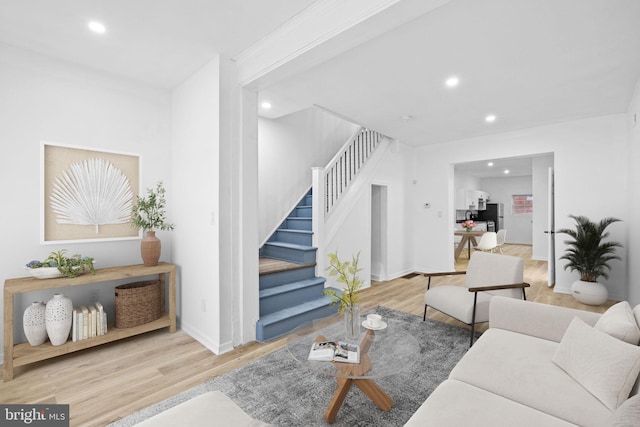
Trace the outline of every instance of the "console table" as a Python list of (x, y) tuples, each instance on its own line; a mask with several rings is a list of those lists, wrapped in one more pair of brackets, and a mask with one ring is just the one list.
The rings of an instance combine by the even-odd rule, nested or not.
[[(161, 262), (158, 266), (148, 267), (141, 265), (135, 265), (100, 269), (96, 269), (96, 274), (84, 274), (74, 278), (65, 277), (49, 279), (39, 279), (27, 277), (6, 280), (4, 284), (4, 381), (12, 381), (14, 374), (14, 368), (122, 339), (167, 327), (170, 333), (176, 332), (176, 265)], [(14, 313), (15, 295), (29, 292), (115, 281), (125, 279), (142, 277), (158, 275), (163, 296), (168, 277), (169, 293), (168, 310), (158, 319), (148, 323), (125, 329), (119, 329), (112, 326), (105, 335), (95, 337), (75, 342), (69, 341), (59, 346), (52, 346), (50, 341), (38, 346), (32, 346), (28, 343), (14, 344)]]

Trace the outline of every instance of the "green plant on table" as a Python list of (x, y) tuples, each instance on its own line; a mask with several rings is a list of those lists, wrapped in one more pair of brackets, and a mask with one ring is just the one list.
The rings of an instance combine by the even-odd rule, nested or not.
[(330, 263), (326, 269), (330, 277), (336, 277), (337, 282), (347, 285), (340, 293), (332, 289), (325, 289), (324, 294), (332, 297), (331, 305), (340, 304), (339, 311), (341, 313), (347, 308), (351, 308), (358, 303), (358, 297), (356, 293), (362, 286), (364, 282), (357, 275), (362, 269), (358, 267), (360, 252), (353, 256), (351, 261), (340, 262), (337, 251), (328, 255)]
[(165, 195), (166, 191), (163, 186), (163, 182), (159, 181), (156, 185), (155, 190), (147, 188), (147, 197), (137, 196), (137, 200), (132, 207), (132, 217), (131, 226), (144, 231), (163, 230), (174, 230), (174, 225), (166, 221), (166, 213), (165, 208), (166, 204)]
[(94, 260), (92, 257), (84, 257), (80, 254), (76, 254), (70, 257), (65, 256), (66, 249), (62, 249), (62, 250), (51, 252), (47, 258), (43, 262), (36, 260), (32, 261), (27, 264), (27, 267), (32, 268), (55, 267), (57, 268), (59, 272), (68, 277), (76, 277), (83, 273), (88, 271), (95, 275)]

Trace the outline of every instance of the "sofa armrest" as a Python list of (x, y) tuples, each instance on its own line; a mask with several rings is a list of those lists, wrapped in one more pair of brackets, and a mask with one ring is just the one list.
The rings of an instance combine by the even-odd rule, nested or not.
[(499, 328), (557, 342), (561, 341), (565, 331), (574, 317), (579, 317), (591, 326), (595, 325), (601, 314), (585, 311), (515, 299), (496, 296), (491, 299), (489, 314), (489, 328)]

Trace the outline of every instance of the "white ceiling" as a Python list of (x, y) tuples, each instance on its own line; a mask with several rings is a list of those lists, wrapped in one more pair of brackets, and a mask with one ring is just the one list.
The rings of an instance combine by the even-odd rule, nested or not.
[[(313, 103), (413, 145), (429, 144), (532, 127), (580, 118), (625, 112), (640, 74), (640, 0), (452, 0), (445, 5), (351, 51), (344, 53), (306, 73), (263, 90), (260, 98), (271, 100), (274, 115), (285, 114)], [(444, 80), (451, 75), (459, 75), (460, 85), (454, 89), (444, 88)], [(497, 116), (497, 121), (489, 125), (483, 121), (489, 112)], [(404, 115), (411, 115), (413, 120), (401, 120)]]
[[(172, 88), (182, 82), (219, 53), (233, 57), (285, 23), (290, 18), (312, 4), (314, 0), (76, 0), (0, 0), (0, 41), (78, 64), (165, 88)], [(91, 33), (87, 28), (88, 20), (99, 20), (107, 26), (107, 33), (103, 36)]]
[[(529, 156), (525, 157), (520, 157), (493, 159), (489, 159), (481, 161), (455, 164), (454, 169), (456, 174), (461, 173), (465, 175), (482, 179), (491, 178), (502, 178), (526, 176), (532, 176), (533, 170), (533, 158), (537, 156)], [(510, 172), (505, 173), (505, 169)]]
[[(262, 89), (260, 95), (274, 105), (268, 116), (277, 117), (315, 104), (415, 146), (526, 128), (579, 118), (625, 112), (640, 74), (640, 0), (452, 0), (441, 7), (306, 72)], [(0, 41), (68, 61), (165, 88), (174, 87), (220, 52), (232, 58), (313, 3), (309, 0), (0, 0)], [(86, 31), (86, 20), (99, 18), (109, 27), (105, 38)], [(462, 80), (458, 88), (446, 89), (443, 85), (445, 77), (455, 74)], [(489, 126), (483, 119), (487, 113), (497, 114), (498, 120)], [(407, 121), (400, 119), (407, 114), (414, 118)]]

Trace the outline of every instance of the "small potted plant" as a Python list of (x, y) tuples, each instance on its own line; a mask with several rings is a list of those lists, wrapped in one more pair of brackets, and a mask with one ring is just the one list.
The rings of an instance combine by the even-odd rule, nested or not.
[(67, 249), (63, 249), (55, 252), (51, 252), (47, 258), (43, 261), (33, 260), (25, 265), (32, 276), (43, 279), (65, 276), (70, 277), (76, 277), (87, 271), (95, 275), (94, 260), (92, 257), (84, 257), (80, 254), (76, 254), (70, 257), (65, 255)]
[(605, 286), (597, 281), (599, 277), (608, 278), (609, 262), (615, 259), (622, 259), (614, 253), (617, 247), (623, 247), (620, 243), (612, 241), (604, 241), (610, 234), (605, 230), (611, 224), (621, 220), (610, 217), (604, 218), (597, 223), (590, 221), (586, 216), (569, 216), (576, 221), (576, 229), (563, 228), (557, 232), (569, 235), (572, 239), (564, 242), (568, 247), (564, 255), (559, 258), (569, 261), (563, 268), (579, 272), (580, 279), (572, 284), (571, 288), (573, 297), (584, 304), (597, 305), (604, 303), (608, 297), (608, 292)]
[(344, 312), (345, 318), (345, 331), (347, 339), (358, 339), (360, 330), (359, 325), (360, 316), (359, 314), (358, 297), (356, 293), (363, 286), (363, 282), (357, 275), (362, 269), (358, 267), (360, 252), (353, 256), (351, 261), (340, 262), (337, 251), (329, 254), (329, 265), (326, 269), (330, 277), (337, 277), (336, 281), (345, 285), (343, 290), (339, 292), (332, 289), (326, 289), (323, 293), (332, 297), (331, 305), (340, 304), (338, 310), (340, 314)]
[(174, 229), (174, 225), (167, 221), (165, 208), (166, 204), (165, 196), (166, 190), (164, 189), (163, 182), (159, 181), (156, 185), (155, 189), (147, 189), (147, 197), (137, 196), (137, 200), (132, 207), (132, 218), (131, 223), (132, 227), (145, 231), (145, 235), (141, 243), (141, 253), (143, 260), (145, 266), (156, 266), (160, 257), (161, 249), (161, 242), (155, 235), (156, 230), (160, 230), (165, 231)]

